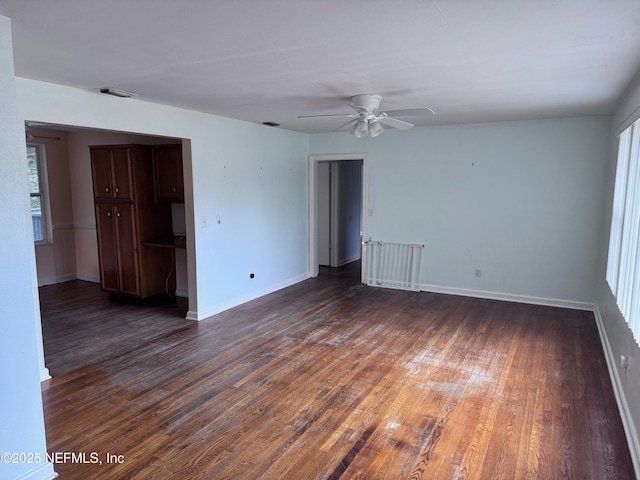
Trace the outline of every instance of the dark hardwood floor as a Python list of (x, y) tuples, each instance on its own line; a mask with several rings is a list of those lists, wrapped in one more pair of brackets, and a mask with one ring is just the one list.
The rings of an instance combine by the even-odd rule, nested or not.
[(42, 324), (46, 364), (52, 376), (58, 376), (84, 366), (127, 353), (145, 343), (184, 327), (192, 326), (193, 322), (184, 319), (188, 309), (187, 300), (183, 298), (160, 297), (149, 305), (143, 306), (111, 302), (107, 294), (102, 292), (99, 284), (77, 280), (39, 288), (42, 316)]
[[(55, 377), (42, 385), (49, 452), (96, 452), (102, 464), (64, 462), (54, 465), (62, 479), (116, 478), (155, 479), (522, 479), (527, 478), (634, 479), (632, 466), (592, 312), (586, 312), (444, 295), (369, 288), (358, 284), (353, 266), (337, 270), (323, 269), (321, 275), (198, 323), (184, 322), (180, 304), (154, 308), (123, 306), (105, 302), (102, 295), (80, 285), (45, 287), (42, 299), (46, 359)], [(71, 312), (80, 324), (55, 326)], [(106, 463), (107, 453), (120, 456), (121, 462)], [(74, 351), (84, 352), (73, 370)], [(120, 327), (115, 329), (102, 324), (113, 321)]]

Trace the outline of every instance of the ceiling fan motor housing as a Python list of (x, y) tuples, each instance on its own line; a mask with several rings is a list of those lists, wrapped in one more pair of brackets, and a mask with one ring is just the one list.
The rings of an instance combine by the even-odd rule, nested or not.
[(379, 108), (380, 102), (382, 97), (380, 95), (370, 94), (362, 94), (351, 97), (351, 100), (355, 106), (365, 109), (367, 112), (372, 113), (376, 112)]

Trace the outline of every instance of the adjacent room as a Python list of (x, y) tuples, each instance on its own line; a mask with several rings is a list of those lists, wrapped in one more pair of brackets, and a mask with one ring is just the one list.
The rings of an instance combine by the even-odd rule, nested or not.
[(640, 274), (638, 211), (640, 180), (640, 3), (629, 0), (547, 3), (523, 6), (492, 0), (473, 2), (229, 2), (46, 2), (7, 0), (0, 2), (0, 50), (3, 261), (2, 418), (0, 425), (0, 478), (318, 478), (638, 478), (640, 470)]

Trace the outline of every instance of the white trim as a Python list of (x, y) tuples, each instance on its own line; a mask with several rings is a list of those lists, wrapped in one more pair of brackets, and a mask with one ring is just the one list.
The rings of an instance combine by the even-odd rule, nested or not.
[(101, 283), (100, 277), (98, 276), (82, 274), (77, 274), (76, 279), (86, 281), (94, 283)]
[(197, 311), (188, 311), (185, 318), (189, 320), (195, 320), (200, 321), (235, 307), (282, 289), (294, 285), (311, 277), (308, 273), (304, 273), (273, 285), (261, 290), (242, 295), (226, 300), (217, 303), (205, 309)]
[[(366, 214), (368, 207), (368, 196), (369, 186), (367, 152), (362, 153), (328, 154), (319, 154), (309, 155), (309, 182), (308, 186), (309, 194), (308, 200), (309, 212), (308, 237), (309, 235), (309, 277), (314, 277), (318, 276), (319, 270), (317, 258), (317, 198), (316, 185), (318, 173), (318, 162), (324, 162), (355, 160), (362, 160), (363, 191), (362, 193), (363, 203), (362, 207), (363, 223), (363, 229), (362, 234), (363, 238), (367, 238), (368, 228), (368, 217)], [(363, 263), (362, 268), (363, 273), (366, 266)]]
[(40, 381), (41, 383), (48, 380), (52, 378), (50, 374), (49, 369), (43, 366), (40, 369)]
[(638, 106), (633, 112), (616, 127), (615, 132), (616, 137), (622, 133), (640, 118), (640, 106)]
[(38, 287), (56, 284), (78, 279), (77, 274), (67, 274), (59, 276), (46, 278), (42, 279), (38, 279)]
[(63, 224), (56, 224), (52, 225), (52, 229), (55, 230), (71, 229), (75, 228), (75, 225), (72, 223), (65, 223)]
[(579, 310), (593, 311), (595, 307), (594, 303), (531, 296), (469, 289), (458, 288), (454, 287), (445, 287), (427, 284), (419, 284), (420, 291), (464, 296), (513, 302), (537, 305), (549, 306)]
[(604, 321), (598, 307), (596, 305), (594, 312), (596, 323), (600, 336), (613, 389), (628, 445), (636, 477), (640, 479), (640, 438), (634, 424), (618, 372), (616, 359), (608, 339), (604, 325)]
[(16, 480), (50, 480), (59, 476), (54, 470), (53, 463), (47, 462), (45, 464), (34, 470), (22, 476), (17, 478)]
[(73, 228), (78, 229), (87, 229), (96, 230), (96, 224), (78, 224), (74, 223), (73, 226)]
[(27, 144), (27, 148), (32, 147), (36, 149), (36, 160), (38, 172), (39, 193), (41, 200), (41, 215), (44, 225), (44, 239), (34, 241), (35, 247), (50, 245), (53, 243), (53, 232), (50, 201), (47, 157), (46, 148), (46, 143), (30, 141)]
[(361, 257), (360, 253), (358, 253), (346, 259), (342, 259), (338, 264), (339, 267), (346, 265), (360, 259)]

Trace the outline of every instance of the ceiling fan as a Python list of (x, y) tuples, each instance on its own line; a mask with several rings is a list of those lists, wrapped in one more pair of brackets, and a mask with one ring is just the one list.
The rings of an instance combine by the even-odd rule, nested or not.
[(435, 112), (430, 108), (399, 110), (384, 112), (378, 112), (381, 99), (381, 95), (371, 94), (360, 94), (351, 97), (351, 103), (347, 103), (356, 113), (336, 114), (308, 115), (299, 116), (296, 118), (346, 117), (353, 118), (346, 125), (352, 124), (349, 132), (358, 138), (367, 136), (371, 137), (375, 137), (381, 134), (384, 130), (380, 124), (403, 130), (411, 129), (414, 125), (408, 122), (395, 118), (389, 115), (404, 116), (415, 116), (427, 113), (435, 115)]

